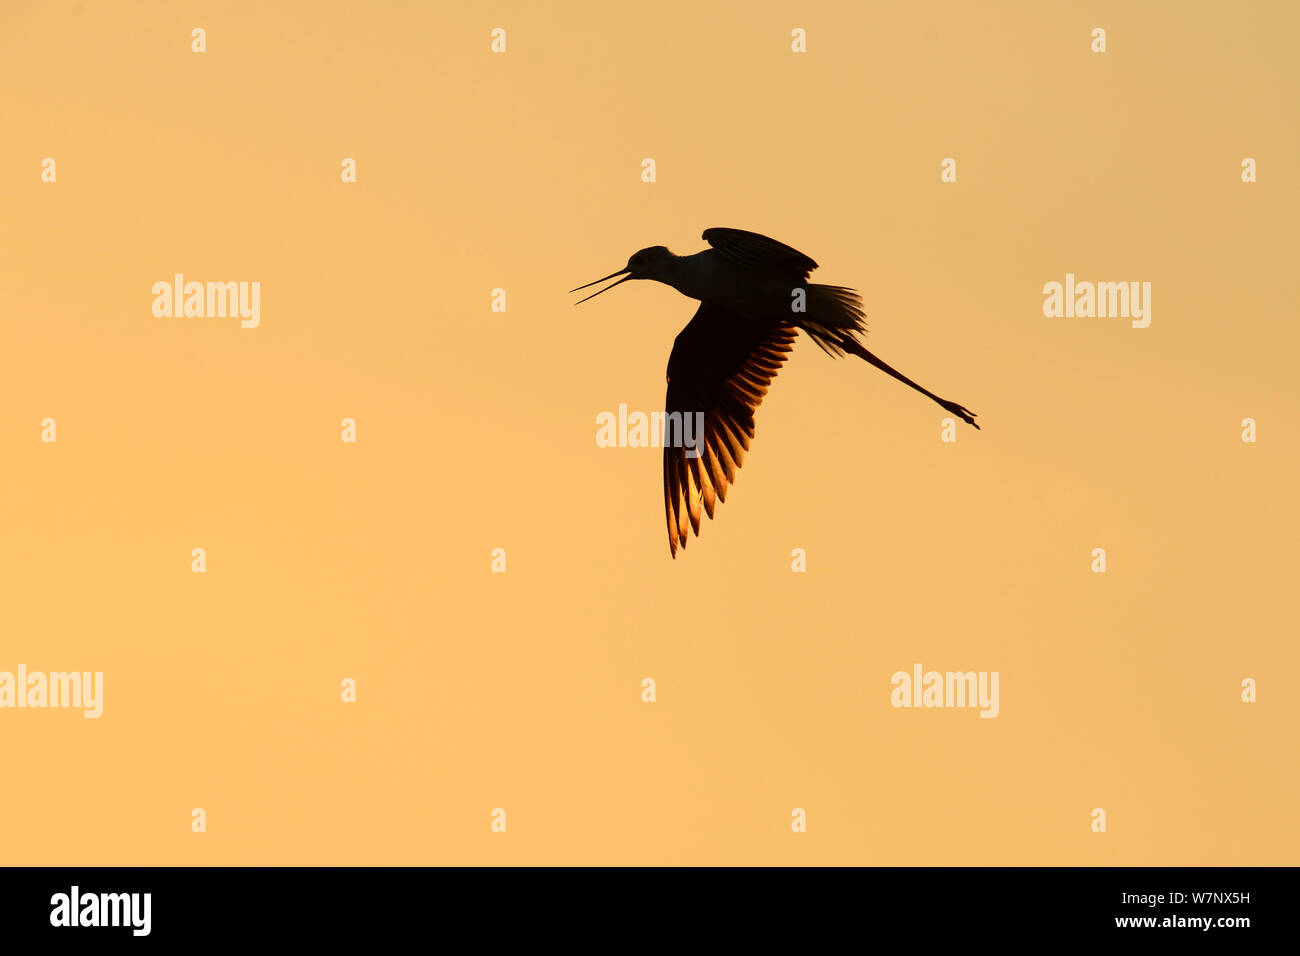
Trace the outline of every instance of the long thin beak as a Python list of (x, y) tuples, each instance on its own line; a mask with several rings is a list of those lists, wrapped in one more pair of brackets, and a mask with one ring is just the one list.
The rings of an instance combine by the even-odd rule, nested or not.
[(619, 280), (578, 301), (575, 305), (586, 301), (632, 278), (632, 276), (626, 274), (630, 271), (626, 268), (602, 278), (570, 290), (570, 292), (575, 292), (603, 282), (621, 275), (625, 275), (625, 278)]

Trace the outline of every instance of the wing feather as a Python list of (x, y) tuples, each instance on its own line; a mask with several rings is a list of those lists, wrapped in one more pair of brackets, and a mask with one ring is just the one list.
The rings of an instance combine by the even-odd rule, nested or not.
[[(691, 321), (676, 338), (668, 366), (664, 460), (664, 485), (667, 528), (672, 555), (685, 546), (691, 532), (699, 535), (702, 513), (712, 520), (718, 502), (724, 502), (730, 485), (734, 483), (755, 431), (754, 414), (791, 349), (797, 332), (794, 325), (749, 317), (717, 304), (702, 303)], [(698, 434), (694, 426), (696, 412), (703, 414), (703, 434)], [(688, 439), (700, 453), (692, 458), (683, 439)], [(674, 425), (674, 412), (686, 430)]]
[(723, 256), (741, 267), (755, 270), (772, 269), (788, 270), (805, 279), (819, 266), (814, 260), (791, 247), (763, 235), (738, 229), (715, 227), (704, 231), (701, 237)]

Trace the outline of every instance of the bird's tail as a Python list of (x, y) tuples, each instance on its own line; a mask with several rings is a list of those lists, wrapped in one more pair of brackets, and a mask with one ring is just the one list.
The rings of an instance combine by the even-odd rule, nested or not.
[(844, 287), (814, 284), (807, 286), (807, 313), (796, 322), (823, 350), (837, 358), (847, 353), (855, 355), (930, 398), (950, 413), (978, 429), (974, 413), (957, 403), (944, 400), (905, 376), (866, 349), (857, 337), (866, 332), (865, 315), (860, 297), (855, 290)]
[(796, 324), (801, 328), (825, 351), (834, 357), (841, 357), (847, 349), (845, 341), (857, 343), (857, 335), (866, 333), (865, 314), (861, 298), (857, 292), (851, 288), (819, 284), (810, 284), (805, 287), (806, 292), (805, 301), (806, 311), (801, 315), (796, 312)]

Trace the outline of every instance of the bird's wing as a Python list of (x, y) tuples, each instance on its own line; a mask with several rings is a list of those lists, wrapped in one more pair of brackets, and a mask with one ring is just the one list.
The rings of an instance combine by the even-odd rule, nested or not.
[[(723, 500), (743, 461), (755, 431), (754, 414), (773, 379), (789, 353), (796, 336), (795, 326), (748, 317), (716, 304), (702, 303), (690, 323), (678, 334), (668, 362), (664, 451), (664, 485), (667, 526), (672, 555), (687, 543), (688, 528), (699, 534), (702, 509), (712, 519), (716, 501)], [(699, 431), (697, 413), (703, 413), (703, 434)]]
[(742, 267), (756, 269), (787, 269), (796, 272), (804, 278), (819, 266), (813, 259), (782, 243), (759, 234), (737, 229), (715, 227), (704, 231), (701, 237), (724, 257)]

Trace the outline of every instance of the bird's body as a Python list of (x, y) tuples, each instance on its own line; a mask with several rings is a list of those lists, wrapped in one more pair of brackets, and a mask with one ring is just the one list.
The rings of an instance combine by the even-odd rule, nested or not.
[(681, 257), (658, 245), (634, 253), (625, 269), (595, 282), (626, 275), (592, 296), (630, 279), (655, 279), (702, 303), (693, 318), (677, 337), (668, 363), (667, 420), (702, 411), (705, 420), (703, 440), (664, 443), (665, 503), (671, 554), (686, 546), (690, 529), (699, 534), (701, 511), (713, 518), (716, 502), (724, 499), (754, 435), (754, 413), (801, 330), (831, 355), (855, 354), (934, 400), (951, 413), (978, 428), (973, 413), (926, 390), (867, 351), (857, 337), (866, 331), (860, 297), (850, 288), (807, 283), (817, 263), (797, 250), (761, 235), (736, 229), (712, 228), (702, 234), (712, 248)]
[(783, 274), (778, 270), (769, 271), (746, 269), (727, 260), (715, 250), (709, 249), (690, 255), (676, 257), (672, 264), (667, 283), (685, 296), (704, 302), (726, 304), (738, 309), (775, 318), (788, 316), (791, 282), (796, 276)]

